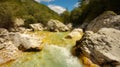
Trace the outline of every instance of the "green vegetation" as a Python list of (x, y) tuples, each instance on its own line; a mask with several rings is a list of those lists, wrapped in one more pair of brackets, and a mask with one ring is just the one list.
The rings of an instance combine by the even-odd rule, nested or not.
[(120, 1), (120, 0), (81, 0), (80, 3), (81, 1), (80, 5), (82, 6), (78, 6), (80, 7), (74, 9), (71, 13), (71, 20), (75, 25), (75, 26), (79, 24), (83, 24), (83, 22), (87, 22), (88, 23), (95, 18), (105, 11), (113, 11), (117, 13), (118, 14), (120, 14), (120, 3), (119, 5)]
[(0, 27), (3, 27), (9, 29), (10, 27), (14, 27), (14, 19), (17, 18), (23, 18), (21, 19), (25, 20), (25, 25), (23, 26), (28, 27), (29, 27), (29, 24), (34, 23), (41, 23), (45, 25), (47, 24), (47, 23), (50, 19), (54, 19), (64, 22), (65, 24), (72, 23), (73, 23), (74, 27), (78, 25), (79, 26), (85, 22), (89, 23), (92, 20), (105, 11), (111, 11), (109, 10), (116, 12), (118, 14), (120, 14), (120, 0), (79, 0), (80, 4), (80, 6), (75, 8), (70, 13), (68, 10), (64, 11), (61, 15), (59, 15), (50, 9), (46, 6), (42, 4), (35, 2), (37, 1), (31, 0), (0, 0)]
[(71, 23), (70, 14), (71, 13), (67, 10), (65, 11), (61, 14), (62, 19), (65, 24)]
[(61, 18), (58, 14), (51, 10), (49, 8), (42, 4), (40, 4), (33, 0), (0, 0), (0, 27), (9, 28), (14, 26), (14, 23), (13, 22), (15, 18), (21, 18), (25, 20), (25, 26), (28, 27), (28, 24), (33, 23), (41, 23), (45, 24), (51, 19), (56, 19), (61, 21)]

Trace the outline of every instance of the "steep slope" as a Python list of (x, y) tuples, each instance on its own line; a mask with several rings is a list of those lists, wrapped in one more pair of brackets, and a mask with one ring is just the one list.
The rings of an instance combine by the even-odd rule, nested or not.
[(0, 0), (0, 27), (3, 27), (8, 28), (14, 26), (13, 21), (15, 18), (21, 18), (25, 20), (25, 22), (26, 26), (31, 23), (38, 23), (36, 22), (46, 24), (48, 20), (52, 19), (56, 19), (61, 20), (60, 16), (58, 14), (51, 10), (46, 6), (42, 4), (40, 4), (33, 0)]

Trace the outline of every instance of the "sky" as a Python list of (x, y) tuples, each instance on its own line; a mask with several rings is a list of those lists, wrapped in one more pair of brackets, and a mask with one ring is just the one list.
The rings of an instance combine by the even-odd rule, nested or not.
[(66, 10), (66, 9), (70, 11), (74, 8), (78, 6), (78, 0), (34, 0), (38, 2), (46, 5), (51, 9), (59, 14), (60, 14)]

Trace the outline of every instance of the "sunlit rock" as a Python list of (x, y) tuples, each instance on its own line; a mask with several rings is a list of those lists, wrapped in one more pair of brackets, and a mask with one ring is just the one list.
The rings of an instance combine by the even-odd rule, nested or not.
[(74, 39), (74, 38), (79, 40), (82, 36), (83, 34), (83, 30), (81, 29), (75, 29), (64, 38), (70, 39)]
[(89, 23), (86, 29), (87, 31), (91, 31), (96, 32), (102, 28), (114, 28), (120, 30), (120, 15), (116, 15), (114, 12), (110, 11), (107, 11), (105, 12), (99, 16), (94, 19), (94, 20)]
[(0, 35), (0, 64), (2, 64), (8, 62), (17, 58), (20, 56), (20, 52), (17, 47), (16, 48), (12, 42), (11, 40), (10, 42), (10, 38), (9, 40), (8, 35)]
[(13, 32), (13, 37), (12, 38), (13, 42), (15, 45), (15, 46), (24, 51), (28, 50), (33, 51), (39, 51), (40, 49), (40, 48), (42, 41), (40, 40), (41, 39), (36, 36), (28, 34), (24, 34), (16, 33), (14, 34)]
[(91, 59), (92, 61), (93, 62), (102, 66), (103, 67), (107, 66), (110, 67), (116, 66), (115, 67), (120, 64), (120, 51), (119, 53), (120, 49), (120, 31), (112, 28), (103, 28), (101, 29), (96, 33), (91, 32), (87, 31), (82, 39), (76, 42), (76, 48), (75, 46), (76, 55), (78, 55), (82, 54)]
[(35, 31), (40, 31), (44, 30), (43, 25), (40, 23), (36, 23), (34, 24), (30, 24), (30, 27)]
[(48, 30), (53, 31), (57, 31), (55, 32), (61, 31), (62, 32), (70, 30), (68, 27), (61, 22), (60, 21), (51, 19), (50, 22), (49, 20), (47, 26)]

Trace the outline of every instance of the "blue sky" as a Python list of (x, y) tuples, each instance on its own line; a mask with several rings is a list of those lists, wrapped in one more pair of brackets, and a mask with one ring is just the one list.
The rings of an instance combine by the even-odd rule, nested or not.
[(49, 8), (53, 10), (59, 14), (66, 10), (67, 8), (70, 12), (74, 7), (75, 9), (75, 7), (77, 4), (78, 0), (34, 0), (37, 1), (48, 6)]
[(47, 2), (42, 1), (41, 3), (48, 5), (51, 4), (60, 6), (64, 8), (68, 8), (66, 9), (71, 10), (75, 7), (75, 4), (79, 1), (77, 0), (53, 0), (55, 1)]

